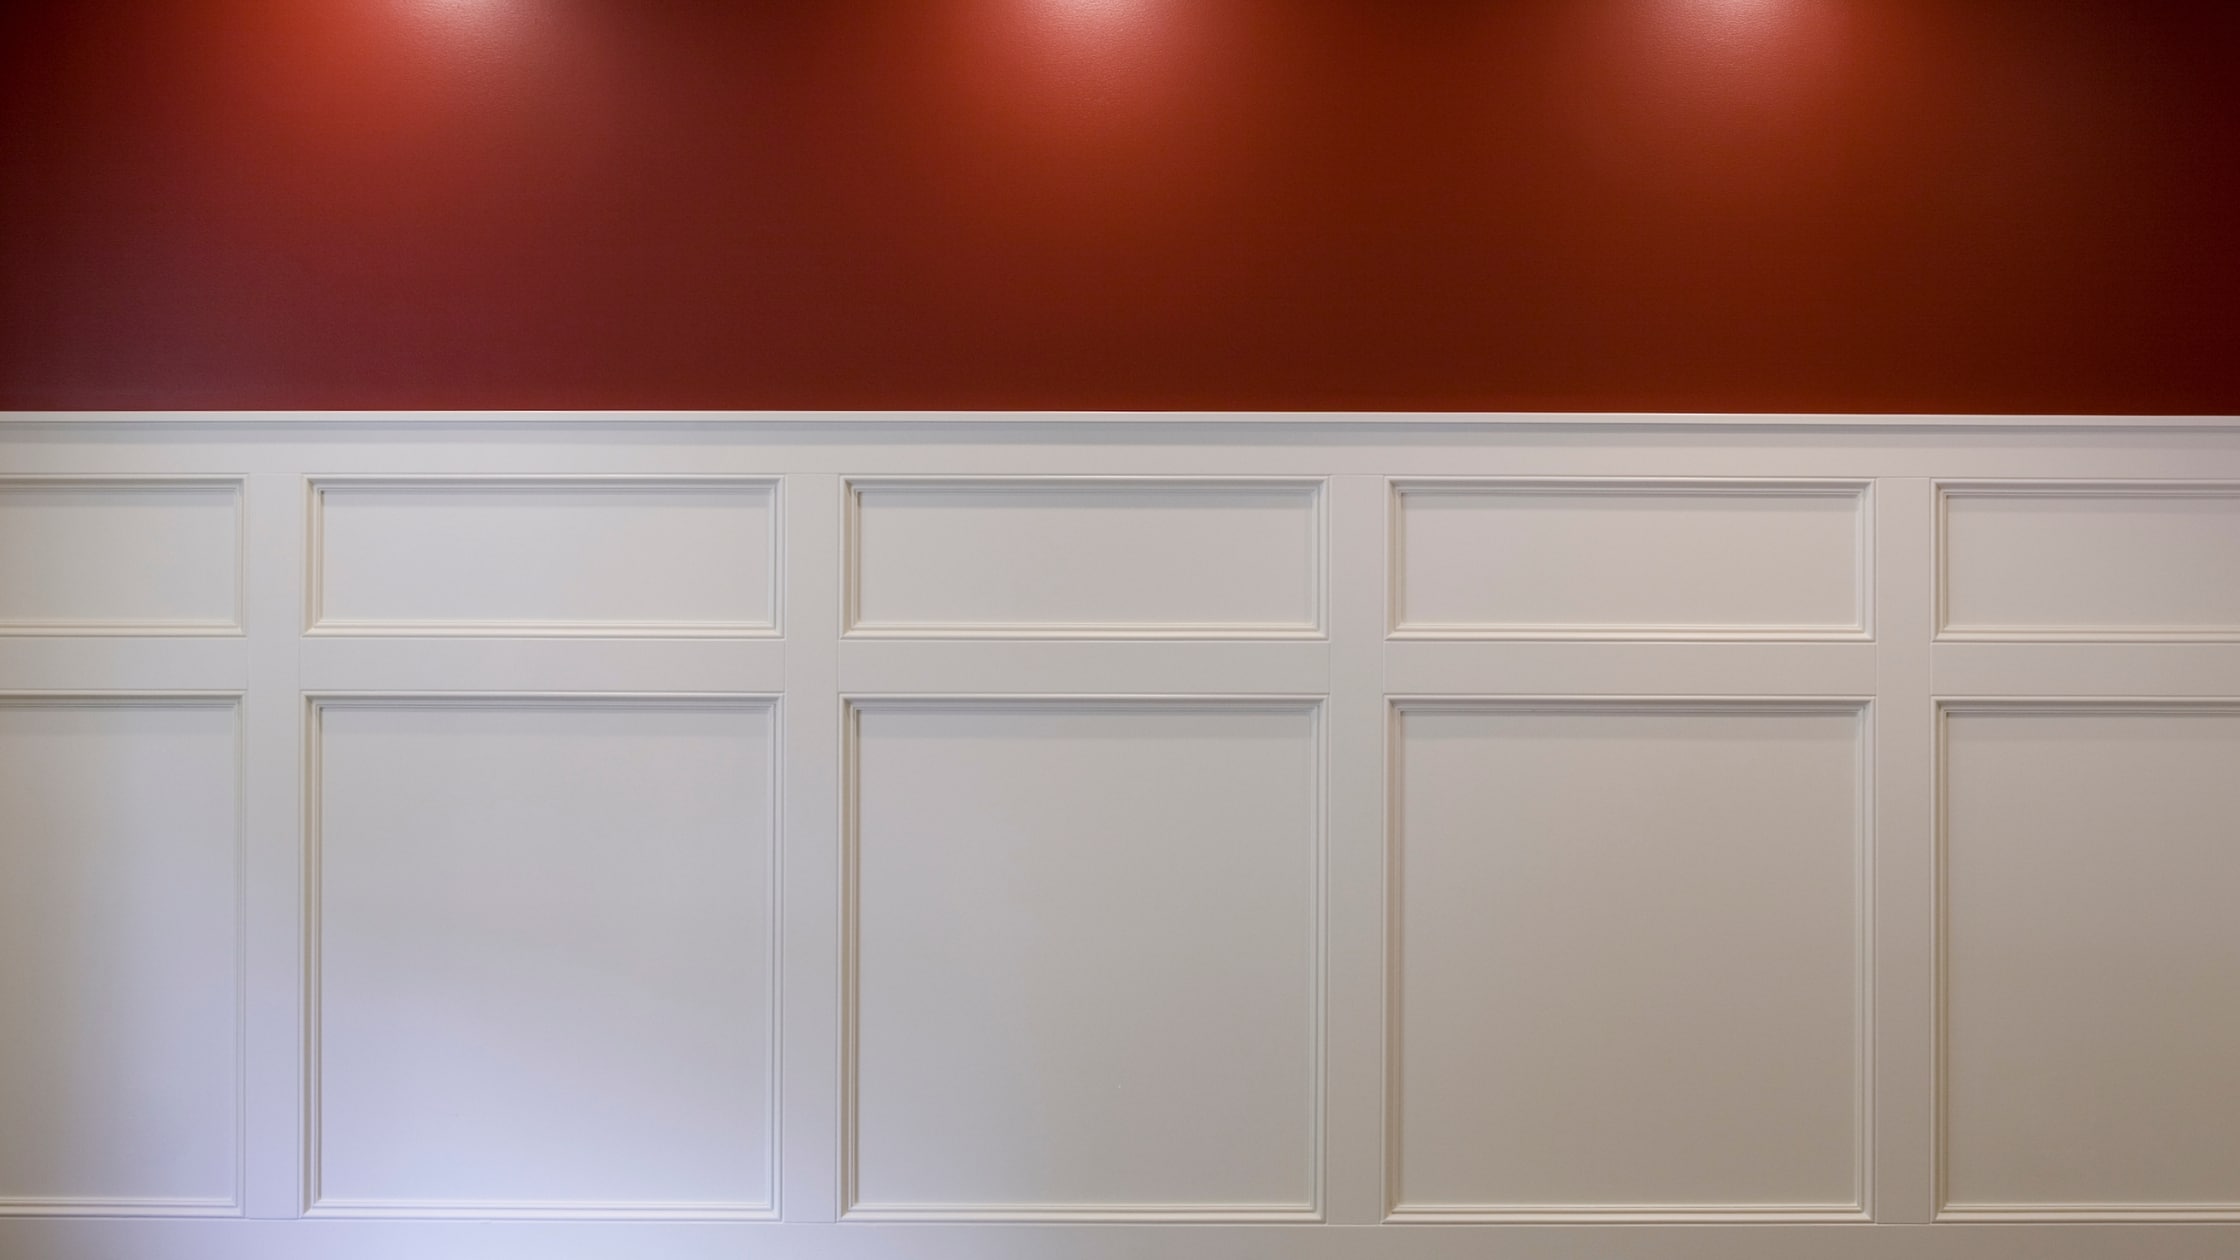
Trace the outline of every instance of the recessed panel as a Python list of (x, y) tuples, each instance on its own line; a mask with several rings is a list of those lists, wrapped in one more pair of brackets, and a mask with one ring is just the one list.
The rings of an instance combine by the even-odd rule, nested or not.
[(232, 1213), (238, 1190), (239, 768), (236, 703), (230, 699), (65, 700), (0, 697), (0, 1214), (50, 1212), (160, 1214)]
[(1866, 624), (1865, 487), (1859, 482), (1476, 480), (1396, 483), (1394, 629), (1397, 637), (1678, 639), (1863, 638)]
[(848, 1209), (851, 1216), (1098, 1219), (1306, 1217), (1317, 1200), (1319, 786), (1316, 709), (1305, 702), (859, 702), (853, 720), (852, 1039)]
[(576, 477), (475, 479), (329, 479), (314, 483), (313, 633), (375, 633), (690, 636), (774, 634), (775, 630), (775, 484), (741, 479)]
[(1862, 1205), (1862, 717), (1856, 706), (1747, 702), (1703, 705), (1517, 701), (1404, 703), (1397, 720), (1393, 875), (1392, 1160), (1394, 1216), (1405, 1219), (1856, 1215)]
[(2240, 913), (2240, 709), (2229, 707), (2012, 705), (1956, 706), (1945, 718), (1943, 862), (1944, 1203), (1950, 1214), (2240, 1217)]
[(755, 1215), (772, 1205), (774, 712), (758, 701), (375, 699), (322, 701), (315, 712), (316, 1213), (329, 1214)]
[(214, 479), (112, 479), (40, 477), (0, 479), (0, 634), (239, 633), (240, 482)]
[(1322, 628), (1319, 482), (1083, 478), (1039, 480), (859, 480), (852, 482), (851, 633), (924, 636), (1311, 637)]
[(1949, 638), (2145, 641), (2240, 640), (2240, 485), (2167, 482), (2115, 484), (2004, 483), (1950, 485), (1942, 488), (1942, 635)]

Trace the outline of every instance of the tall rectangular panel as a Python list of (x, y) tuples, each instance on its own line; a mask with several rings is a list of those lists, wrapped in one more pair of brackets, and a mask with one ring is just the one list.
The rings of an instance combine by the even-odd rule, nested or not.
[(1321, 482), (1311, 480), (1083, 477), (1031, 479), (853, 479), (849, 484), (849, 635), (924, 637), (1319, 638), (1323, 627)]
[(1310, 1220), (1318, 1210), (1321, 819), (1319, 707), (1309, 700), (857, 700), (850, 719), (845, 1208), (851, 1219)]
[(237, 701), (231, 697), (0, 697), (0, 1214), (232, 1215), (240, 1202), (240, 766)]
[(2226, 702), (1955, 702), (1944, 708), (1941, 787), (1941, 1213), (1955, 1219), (2240, 1220), (2240, 767), (2240, 705)]
[(1856, 1219), (1865, 1211), (1866, 1067), (1865, 747), (1857, 702), (1518, 700), (1402, 700), (1394, 715), (1388, 1173), (1393, 1219), (1427, 1221), (1524, 1220)]
[(1865, 639), (1869, 622), (1867, 487), (1863, 482), (1536, 478), (1532, 479), (1413, 479), (1394, 482), (1392, 623), (1400, 638), (1686, 640)]
[(238, 479), (194, 477), (0, 477), (0, 634), (240, 634), (242, 485)]
[(2135, 642), (2240, 640), (2240, 483), (2170, 482), (2010, 482), (1950, 483), (1939, 486), (1939, 635), (1947, 639)]
[(772, 701), (748, 699), (405, 697), (319, 698), (312, 711), (312, 1213), (317, 1215), (683, 1217), (765, 1216), (774, 1211), (775, 713)]
[(646, 637), (768, 636), (777, 633), (777, 484), (764, 478), (575, 476), (571, 477), (317, 478), (312, 482), (310, 631), (315, 634), (574, 635)]

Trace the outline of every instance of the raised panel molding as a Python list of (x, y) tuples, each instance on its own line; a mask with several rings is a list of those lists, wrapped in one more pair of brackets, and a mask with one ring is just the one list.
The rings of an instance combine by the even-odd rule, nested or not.
[[(538, 693), (484, 694), (330, 693), (307, 697), (305, 815), (304, 1216), (359, 1218), (610, 1220), (771, 1220), (778, 1216), (780, 923), (781, 747), (777, 697), (720, 694)], [(755, 1147), (762, 1193), (746, 1198), (339, 1195), (332, 1190), (331, 1056), (337, 1043), (326, 1023), (334, 1008), (328, 971), (335, 962), (334, 860), (330, 718), (337, 714), (530, 715), (509, 730), (476, 732), (452, 758), (423, 759), (422, 769), (442, 764), (451, 778), (381, 795), (403, 805), (417, 829), (383, 832), (375, 848), (454, 864), (450, 879), (420, 882), (401, 872), (387, 872), (389, 894), (426, 900), (393, 906), (394, 915), (352, 915), (361, 931), (391, 922), (423, 921), (411, 936), (434, 940), (445, 929), (461, 933), (511, 908), (529, 916), (505, 937), (484, 941), (485, 957), (422, 958), (421, 981), (483, 965), (546, 1005), (513, 1029), (546, 1025), (550, 1038), (521, 1047), (507, 1075), (551, 1073), (565, 1046), (606, 1067), (641, 1074), (640, 1086), (659, 1082), (646, 1098), (600, 1101), (594, 1086), (625, 1087), (615, 1074), (574, 1083), (569, 1096), (526, 1099), (539, 1117), (581, 1110), (591, 1117), (584, 1133), (540, 1119), (549, 1131), (534, 1149), (463, 1151), (461, 1135), (430, 1130), (415, 1163), (434, 1161), (470, 1176), (487, 1177), (503, 1165), (558, 1152), (569, 1158), (591, 1153), (591, 1135), (641, 1134), (662, 1122), (695, 1126), (690, 1135), (672, 1133), (660, 1146), (730, 1141), (733, 1129), (707, 1125), (697, 1112), (722, 1109), (758, 1117), (765, 1130)], [(565, 799), (566, 789), (595, 786), (596, 767), (612, 768), (611, 750), (564, 756), (558, 749), (569, 717), (754, 715), (767, 750), (758, 767), (763, 801), (754, 806), (751, 785), (743, 792), (748, 811), (730, 811), (723, 792), (739, 790), (738, 769), (708, 748), (690, 765), (685, 743), (715, 737), (710, 730), (619, 733), (618, 737), (661, 753), (629, 773), (632, 787), (650, 786), (654, 794), (626, 816), (615, 803)], [(746, 973), (731, 976), (734, 950), (761, 954), (759, 1009), (742, 1019), (762, 1026), (744, 1042), (762, 1064), (740, 1063), (738, 1076), (699, 1081), (699, 1089), (719, 1091), (700, 1103), (677, 1093), (668, 1076), (708, 1069), (727, 1055), (712, 1053), (707, 1041), (738, 1040), (739, 1030), (686, 1026), (650, 1042), (637, 1030), (657, 1016), (705, 1018), (709, 1003), (733, 990)], [(533, 845), (601, 810), (617, 831), (587, 838), (601, 846), (578, 856), (606, 863), (594, 886), (568, 887), (565, 865), (533, 866), (520, 854), (474, 848), (479, 835), (457, 834), (438, 846), (423, 835), (457, 827), (459, 817), (514, 817), (523, 825), (512, 839)], [(762, 887), (719, 907), (723, 880), (682, 870), (687, 854), (654, 852), (665, 835), (640, 819), (658, 800), (673, 827), (695, 826), (708, 836), (737, 827), (762, 849), (732, 859), (730, 876)], [(568, 949), (597, 951), (616, 965), (601, 999), (625, 1007), (595, 1022), (564, 1018), (587, 979), (537, 971)], [(453, 1041), (406, 1049), (389, 1059), (463, 1098), (496, 1089), (498, 1076), (473, 1084), (444, 1078), (458, 1052), (475, 1044)], [(659, 918), (615, 918), (589, 899), (617, 896), (627, 870), (644, 886), (632, 889)], [(499, 750), (507, 740), (541, 746), (545, 760), (504, 764)], [(690, 988), (656, 983), (680, 965), (726, 973), (698, 977)], [(737, 922), (744, 928), (720, 948), (699, 936)], [(493, 803), (468, 795), (495, 781), (515, 790)], [(367, 1017), (361, 1011), (360, 1028), (408, 1028), (417, 1021)], [(407, 736), (375, 730), (360, 736), (387, 742), (393, 757)], [(507, 993), (473, 994), (476, 1011), (504, 1005)], [(617, 1173), (564, 1169), (562, 1179), (588, 1180)], [(510, 1132), (474, 1132), (484, 1146), (509, 1140)], [(362, 853), (356, 862), (364, 879), (384, 878)], [(704, 1149), (690, 1163), (696, 1172), (720, 1161)], [(406, 1002), (431, 996), (419, 987), (389, 995)], [(380, 983), (385, 973), (360, 968), (356, 980)], [(488, 897), (486, 914), (459, 900)], [(479, 887), (462, 881), (469, 874), (496, 881)], [(487, 951), (511, 949), (515, 958), (488, 958)], [(684, 1046), (699, 1056), (671, 1062)], [(361, 784), (360, 805), (377, 798)], [(471, 1123), (468, 1117), (448, 1116), (445, 1123)], [(433, 994), (468, 1002), (468, 994)], [(463, 1004), (450, 1017), (470, 1018)], [(371, 950), (397, 947), (376, 939)], [(634, 939), (661, 937), (634, 949)], [(625, 1068), (616, 1055), (635, 1056)], [(483, 1123), (503, 1122), (494, 1112)]]
[[(1864, 641), (1872, 638), (1871, 482), (1857, 480), (1665, 478), (1407, 478), (1391, 480), (1390, 637), (1397, 639), (1650, 641), (1688, 642)], [(1456, 516), (1436, 528), (1426, 511)]]
[[(1386, 1221), (1411, 1224), (1778, 1223), (1855, 1222), (1871, 1219), (1873, 1149), (1873, 843), (1870, 706), (1865, 699), (1770, 697), (1503, 697), (1419, 696), (1391, 698), (1388, 754), (1386, 910)], [(1582, 1044), (1534, 1084), (1503, 1080), (1504, 1064), (1481, 1062), (1491, 1084), (1528, 1091), (1559, 1086), (1581, 1106), (1566, 1111), (1554, 1133), (1512, 1134), (1531, 1120), (1520, 1096), (1474, 1106), (1468, 1115), (1489, 1111), (1509, 1118), (1464, 1146), (1508, 1141), (1534, 1144), (1503, 1157), (1511, 1166), (1531, 1165), (1540, 1179), (1576, 1174), (1594, 1160), (1538, 1142), (1581, 1137), (1607, 1153), (1636, 1147), (1659, 1123), (1653, 1114), (1615, 1117), (1608, 1102), (1589, 1107), (1584, 1100), (1626, 1089), (1625, 1078), (1589, 1081), (1592, 1061), (1644, 1044), (1699, 1058), (1714, 1048), (1666, 1046), (1685, 1030), (1675, 1025), (1654, 1036), (1638, 1018), (1621, 1028), (1645, 993), (1660, 993), (1668, 1003), (1687, 986), (1699, 989), (1672, 1018), (1741, 1025), (1758, 993), (1740, 993), (1712, 972), (1709, 987), (1678, 954), (1694, 941), (1670, 923), (1664, 936), (1642, 938), (1649, 955), (1621, 947), (1624, 933), (1656, 932), (1655, 905), (1636, 905), (1620, 920), (1596, 920), (1595, 883), (1610, 884), (1615, 875), (1579, 866), (1599, 844), (1611, 859), (1665, 873), (1602, 889), (1604, 897), (1659, 898), (1695, 879), (1699, 895), (1721, 861), (1729, 864), (1722, 901), (1705, 900), (1691, 910), (1727, 928), (1726, 940), (1711, 942), (1718, 962), (1750, 961), (1764, 982), (1821, 954), (1822, 975), (1790, 979), (1819, 1006), (1817, 1028), (1800, 1011), (1779, 1019), (1756, 1013), (1760, 1055), (1811, 1043), (1848, 1060), (1836, 1089), (1791, 1062), (1745, 1083), (1728, 1077), (1670, 1079), (1655, 1099), (1639, 1099), (1643, 1109), (1687, 1117), (1699, 1092), (1726, 1087), (1733, 1114), (1778, 1107), (1782, 1090), (1790, 1103), (1828, 1108), (1832, 1134), (1793, 1118), (1783, 1131), (1665, 1134), (1676, 1143), (1656, 1174), (1668, 1181), (1692, 1178), (1694, 1164), (1750, 1165), (1748, 1176), (1783, 1175), (1799, 1155), (1741, 1151), (1749, 1142), (1808, 1142), (1847, 1166), (1847, 1194), (1825, 1201), (1643, 1200), (1569, 1201), (1533, 1197), (1472, 1202), (1452, 1195), (1418, 1196), (1404, 1154), (1414, 1143), (1409, 1117), (1463, 1115), (1466, 1099), (1410, 1101), (1407, 1067), (1413, 1056), (1412, 1038), (1431, 1038), (1411, 1022), (1428, 1009), (1459, 1047), (1490, 1035), (1487, 1028), (1468, 1026), (1488, 996), (1452, 993), (1426, 1008), (1407, 982), (1412, 968), (1432, 964), (1479, 985), (1506, 969), (1503, 993), (1533, 1006), (1510, 1017), (1555, 1034), (1568, 1024), (1605, 1029), (1599, 1049)], [(1538, 943), (1539, 957), (1443, 957), (1412, 936), (1423, 908), (1411, 909), (1411, 867), (1422, 868), (1425, 837), (1409, 835), (1411, 718), (1572, 722), (1574, 729), (1511, 736), (1545, 762), (1511, 772), (1522, 781), (1486, 788), (1492, 771), (1473, 769), (1473, 790), (1505, 794), (1507, 812), (1473, 811), (1468, 815), (1488, 831), (1475, 851), (1454, 848), (1424, 886), (1449, 900), (1484, 893), (1469, 916), (1438, 928), (1449, 938), (1510, 931), (1531, 904), (1570, 910), (1549, 925), (1574, 933), (1583, 921), (1609, 930), (1597, 943), (1565, 938)], [(1663, 722), (1669, 740), (1688, 722), (1731, 718), (1833, 722), (1824, 730), (1768, 731), (1769, 749), (1747, 757), (1732, 748), (1717, 763), (1667, 771), (1665, 785), (1590, 784), (1577, 778), (1587, 767), (1557, 763), (1563, 742), (1613, 739), (1622, 728), (1588, 730), (1576, 723)], [(1778, 806), (1786, 822), (1841, 820), (1841, 848), (1812, 855), (1808, 835), (1748, 836), (1725, 827)], [(1492, 835), (1515, 817), (1591, 830), (1553, 842)], [(1654, 828), (1668, 825), (1673, 814), (1697, 817), (1698, 846), (1676, 853)], [(1756, 792), (1788, 791), (1789, 802), (1752, 794), (1752, 776), (1764, 773), (1778, 750), (1783, 778), (1760, 785)], [(1814, 774), (1840, 783), (1841, 796), (1806, 799), (1796, 795)], [(1604, 830), (1623, 815), (1645, 811), (1642, 834), (1617, 837)], [(1839, 736), (1848, 746), (1814, 758), (1810, 741)], [(1532, 880), (1553, 881), (1552, 886), (1499, 899), (1508, 886)], [(1599, 962), (1619, 969), (1598, 988), (1586, 971)], [(1482, 868), (1488, 861), (1510, 864), (1507, 879), (1492, 879)], [(1441, 1175), (1450, 1184), (1483, 1175), (1450, 1169)], [(1497, 1049), (1480, 1043), (1466, 1058), (1483, 1062)], [(1775, 940), (1776, 927), (1815, 938)], [(1644, 988), (1649, 973), (1669, 973), (1668, 979)], [(1813, 893), (1830, 901), (1803, 909)], [(1543, 800), (1529, 800), (1532, 784), (1544, 791)], [(1609, 1064), (1637, 1075), (1642, 1065)], [(1732, 924), (1753, 923), (1745, 939)], [(1593, 1013), (1597, 1001), (1620, 1012)], [(1745, 889), (1757, 894), (1753, 902), (1737, 901)], [(1530, 1049), (1511, 1040), (1513, 1055)]]
[(858, 638), (1290, 639), (1324, 637), (1323, 482), (1308, 478), (1070, 477), (851, 477), (846, 482), (844, 634)]
[(0, 636), (45, 635), (238, 635), (242, 634), (244, 482), (238, 477), (153, 475), (0, 476)]
[[(324, 475), (309, 478), (307, 634), (351, 635), (685, 638), (778, 637), (781, 576), (779, 478), (684, 475), (396, 476)], [(385, 510), (384, 514), (353, 523), (350, 514)]]
[(1939, 481), (1935, 580), (1937, 638), (1954, 642), (2240, 643), (2240, 481)]
[[(1308, 697), (860, 696), (846, 700), (843, 815), (842, 1215), (847, 1221), (1292, 1222), (1321, 1219), (1324, 826), (1322, 701)], [(1204, 1191), (1206, 1200), (954, 1195), (882, 1198), (874, 1181), (918, 1183), (1158, 1183)], [(1224, 1196), (1216, 1180), (1290, 1183), (1297, 1198)], [(973, 766), (962, 747), (977, 734), (1000, 760)], [(1159, 779), (1094, 782), (1093, 765)], [(908, 1013), (867, 1018), (867, 1002), (903, 1002)], [(867, 1089), (866, 1022), (875, 1024), (872, 1087)], [(916, 760), (874, 748), (917, 740)], [(921, 1089), (877, 1075), (903, 1064)], [(898, 718), (896, 733), (867, 735), (865, 723)], [(965, 1097), (984, 1110), (943, 1122)], [(941, 1024), (943, 1011), (965, 1011), (970, 1026)], [(945, 981), (910, 969), (958, 967)], [(888, 832), (906, 813), (910, 834)], [(1141, 1079), (1150, 1061), (1168, 1075)], [(994, 1125), (993, 1144), (971, 1122)], [(968, 908), (974, 893), (997, 900)]]
[[(0, 867), (0, 1044), (0, 1216), (220, 1217), (241, 1215), (246, 1116), (246, 869), (242, 777), (245, 772), (238, 694), (201, 692), (0, 692)], [(103, 732), (83, 728), (25, 733), (9, 729), (9, 718), (29, 712), (183, 715), (208, 709), (224, 713), (226, 762), (220, 774), (176, 786), (227, 801), (232, 819), (198, 839), (223, 841), (222, 867), (215, 875), (191, 854), (145, 853), (147, 842), (195, 839), (189, 802), (128, 800), (113, 779), (75, 807), (61, 811), (40, 793), (73, 786), (61, 756)], [(129, 1162), (178, 1175), (212, 1152), (197, 1145), (222, 1147), (227, 1194), (24, 1193), (8, 1183), (25, 1173), (55, 1174), (55, 1161), (19, 1167), (23, 1155), (52, 1156), (67, 1146), (80, 1166)], [(225, 893), (222, 1009), (229, 1044), (217, 1055), (187, 1028), (146, 1026), (149, 1014), (201, 1014), (212, 976), (178, 973), (208, 946), (189, 934), (209, 931), (218, 916), (191, 916), (166, 900), (199, 884)], [(119, 728), (114, 736), (169, 737), (103, 769), (153, 783), (195, 767), (177, 741), (194, 732), (182, 727), (165, 730)], [(217, 1138), (183, 1127), (188, 1113), (208, 1109), (212, 1085), (220, 1101)], [(72, 963), (86, 969), (60, 992), (43, 992), (38, 971)], [(63, 830), (67, 854), (41, 851), (43, 819)], [(166, 938), (119, 952), (120, 938), (136, 930), (168, 932)], [(83, 1080), (23, 1077), (37, 1067), (91, 1073)], [(107, 924), (54, 916), (106, 911), (125, 916)], [(106, 1021), (98, 1036), (68, 1039), (96, 1019)], [(32, 935), (50, 927), (64, 930), (60, 940)], [(63, 1010), (44, 1007), (41, 998), (64, 998)], [(81, 1114), (42, 1114), (75, 1106)]]
[[(2202, 1195), (2199, 1191), (2240, 1191), (2240, 1094), (2232, 1070), (2240, 1058), (2240, 923), (2230, 904), (2240, 876), (2233, 826), (2240, 803), (2240, 699), (1967, 699), (1938, 702), (1936, 753), (1936, 1220), (1987, 1222), (2240, 1222), (2240, 1194)], [(1955, 723), (1984, 725), (1969, 765), (1956, 765), (1971, 740)], [(2172, 1177), (2178, 1192), (2155, 1198), (2135, 1192)], [(2011, 1192), (2032, 1179), (2056, 1193), (2031, 1196)], [(1987, 1181), (2011, 1191), (1988, 1195), (1970, 1189)]]

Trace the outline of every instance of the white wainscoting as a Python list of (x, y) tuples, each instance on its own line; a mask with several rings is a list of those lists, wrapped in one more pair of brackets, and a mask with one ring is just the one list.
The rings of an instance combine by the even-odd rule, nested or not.
[(1214, 1257), (1848, 1258), (2240, 1254), (2240, 420), (2045, 418), (423, 413), (0, 416), (0, 1260), (444, 1257)]
[(56, 476), (0, 478), (0, 634), (241, 634), (241, 483), (238, 478)]

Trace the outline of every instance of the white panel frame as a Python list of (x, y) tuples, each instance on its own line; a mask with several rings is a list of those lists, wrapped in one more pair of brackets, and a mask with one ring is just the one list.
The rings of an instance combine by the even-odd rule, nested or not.
[(111, 1197), (0, 1197), (0, 1217), (238, 1217), (244, 1215), (248, 1181), (249, 1147), (249, 902), (248, 752), (243, 691), (142, 691), (0, 691), (0, 707), (84, 707), (118, 709), (183, 706), (224, 708), (233, 715), (235, 834), (233, 851), (234, 1015), (234, 1055), (233, 1194), (223, 1199)]
[[(1721, 643), (1794, 642), (1869, 642), (1874, 638), (1873, 481), (1864, 479), (1655, 477), (1442, 477), (1390, 478), (1388, 638), (1398, 641), (1564, 641)], [(1404, 577), (1406, 569), (1405, 499), (1410, 496), (1530, 496), (1551, 494), (1615, 498), (1696, 497), (1835, 498), (1854, 502), (1854, 621), (1849, 625), (1645, 624), (1411, 623), (1406, 618)]]
[(1957, 498), (2102, 499), (2139, 500), (2203, 498), (2232, 500), (2240, 510), (2240, 481), (2196, 480), (2076, 480), (1942, 479), (1934, 481), (1935, 507), (1934, 582), (1936, 640), (1947, 643), (2183, 644), (2188, 643), (2240, 643), (2240, 623), (2222, 626), (1974, 624), (1954, 627), (1950, 613), (1951, 571), (1951, 504)]
[[(777, 638), (783, 636), (785, 565), (783, 478), (704, 475), (471, 475), (457, 474), (391, 475), (324, 473), (306, 476), (308, 534), (304, 634), (308, 636), (456, 636), (642, 638)], [(764, 490), (769, 496), (770, 553), (767, 599), (772, 614), (767, 621), (609, 620), (338, 619), (325, 615), (324, 604), (326, 492), (330, 490), (479, 491), (524, 494), (540, 491), (617, 492), (704, 489)]]
[[(1329, 740), (1325, 697), (1317, 695), (1217, 695), (1007, 694), (902, 695), (850, 694), (842, 697), (841, 906), (839, 1159), (840, 1219), (847, 1222), (1162, 1223), (1268, 1224), (1322, 1222), (1327, 1195), (1325, 1150), (1327, 1081), (1328, 997)], [(869, 709), (978, 713), (1193, 712), (1304, 714), (1309, 719), (1314, 771), (1311, 942), (1312, 973), (1309, 1030), (1308, 1165), (1312, 1197), (1301, 1204), (1171, 1204), (1153, 1203), (1007, 1204), (869, 1204), (860, 1199), (858, 1081), (860, 985), (860, 718)]]
[[(1395, 695), (1390, 698), (1386, 718), (1384, 1017), (1385, 1049), (1384, 1221), (1393, 1224), (1521, 1224), (1525, 1225), (1632, 1224), (1858, 1223), (1873, 1220), (1876, 1141), (1875, 1068), (1875, 722), (1872, 696)], [(1730, 1203), (1718, 1204), (1405, 1204), (1401, 1168), (1402, 957), (1404, 826), (1401, 789), (1402, 717), (1409, 711), (1518, 714), (1690, 715), (1778, 714), (1851, 716), (1856, 720), (1857, 782), (1853, 869), (1854, 891), (1854, 1196), (1850, 1203), (1819, 1205)]]
[[(844, 639), (1322, 640), (1327, 638), (1327, 487), (1323, 478), (1256, 476), (946, 476), (856, 475), (843, 478), (845, 570), (841, 624)], [(1072, 492), (1085, 494), (1156, 491), (1304, 492), (1309, 498), (1309, 557), (1307, 579), (1312, 617), (1306, 622), (1116, 622), (1032, 623), (866, 622), (862, 616), (863, 492), (883, 489), (992, 493)]]
[[(776, 1221), (782, 1212), (780, 1169), (783, 1149), (783, 1090), (784, 926), (783, 920), (785, 749), (783, 696), (721, 693), (531, 692), (335, 692), (306, 693), (303, 707), (302, 1014), (302, 1101), (300, 1215), (306, 1218), (456, 1220), (631, 1221)], [(763, 1201), (728, 1203), (624, 1201), (340, 1200), (323, 1196), (321, 1185), (321, 855), (322, 715), (337, 707), (396, 708), (585, 710), (711, 708), (768, 713), (771, 739), (769, 830), (772, 842), (766, 877), (770, 992), (767, 1099), (769, 1189)]]
[(235, 475), (106, 474), (100, 475), (61, 475), (0, 475), (0, 489), (150, 491), (173, 489), (226, 489), (232, 492), (234, 541), (231, 553), (231, 618), (217, 621), (171, 621), (159, 619), (0, 621), (0, 637), (106, 636), (244, 637), (249, 578), (245, 476)]
[(2240, 1223), (2240, 1199), (2211, 1203), (2136, 1203), (2114, 1202), (1980, 1203), (1954, 1202), (1949, 1194), (1949, 1039), (1950, 1023), (1949, 964), (1950, 922), (1948, 864), (1949, 719), (1954, 716), (2137, 716), (2204, 715), (2240, 717), (2240, 697), (2141, 698), (2137, 697), (1940, 697), (1936, 702), (1934, 769), (1935, 918), (1934, 937), (1935, 997), (1933, 1015), (1935, 1118), (1932, 1157), (1936, 1221), (1994, 1223)]

